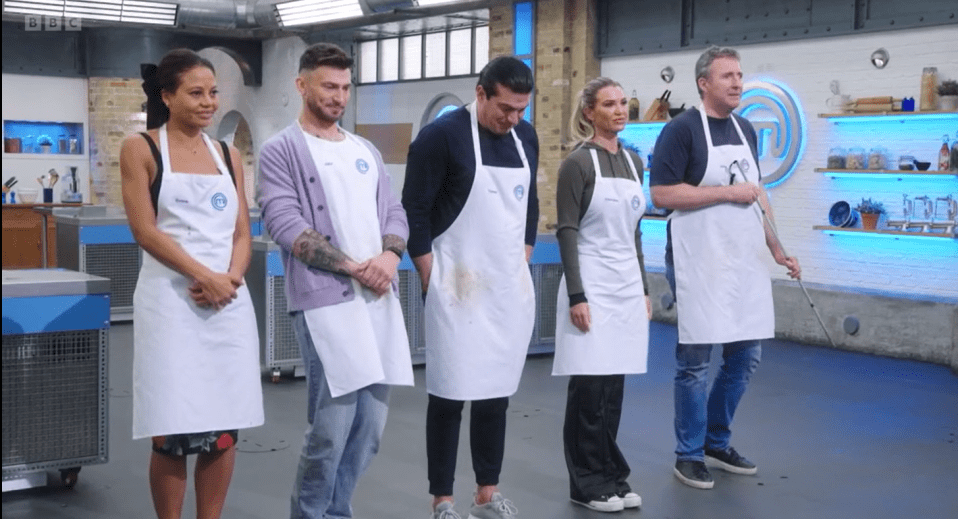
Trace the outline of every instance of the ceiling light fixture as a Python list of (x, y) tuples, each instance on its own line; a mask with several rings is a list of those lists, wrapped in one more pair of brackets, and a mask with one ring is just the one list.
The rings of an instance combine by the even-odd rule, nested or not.
[(343, 19), (360, 17), (364, 14), (358, 0), (296, 0), (275, 4), (276, 14), (280, 24), (285, 27), (300, 25), (313, 24)]
[(178, 4), (138, 0), (11, 0), (3, 3), (4, 13), (14, 14), (37, 15), (128, 23), (175, 26), (179, 7)]

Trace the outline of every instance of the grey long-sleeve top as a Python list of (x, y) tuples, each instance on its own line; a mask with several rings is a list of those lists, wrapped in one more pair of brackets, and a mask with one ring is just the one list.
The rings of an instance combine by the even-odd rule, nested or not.
[[(587, 142), (572, 152), (560, 165), (557, 187), (556, 201), (557, 213), (557, 236), (570, 302), (570, 306), (587, 301), (580, 274), (578, 247), (579, 224), (591, 202), (595, 184), (595, 172), (590, 149), (597, 150), (599, 163), (602, 176), (608, 178), (633, 178), (625, 154), (629, 152), (638, 174), (638, 181), (642, 182), (644, 169), (642, 160), (634, 153), (621, 146), (617, 154), (612, 154), (602, 147), (593, 143)], [(635, 246), (646, 294), (648, 294), (648, 286), (641, 241), (641, 226), (637, 225), (635, 232)]]

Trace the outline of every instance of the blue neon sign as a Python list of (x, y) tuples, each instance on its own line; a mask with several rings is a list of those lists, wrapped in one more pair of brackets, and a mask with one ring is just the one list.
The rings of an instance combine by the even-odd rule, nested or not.
[(763, 183), (768, 187), (773, 187), (785, 181), (796, 168), (803, 156), (807, 142), (806, 127), (803, 112), (796, 95), (785, 85), (774, 80), (766, 79), (745, 83), (741, 103), (737, 112), (751, 122), (757, 133), (760, 168), (763, 173)]

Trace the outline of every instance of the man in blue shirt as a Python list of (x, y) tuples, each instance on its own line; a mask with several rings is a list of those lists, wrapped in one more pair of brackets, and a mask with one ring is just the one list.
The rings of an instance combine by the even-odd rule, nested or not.
[[(771, 229), (773, 215), (760, 179), (755, 131), (747, 120), (731, 112), (740, 104), (743, 86), (739, 55), (734, 49), (711, 47), (702, 54), (696, 65), (696, 81), (702, 102), (699, 108), (685, 111), (665, 126), (658, 140), (650, 174), (650, 192), (655, 206), (670, 209), (665, 271), (677, 303), (679, 338), (676, 351), (675, 404), (676, 462), (674, 473), (680, 481), (695, 488), (708, 489), (715, 485), (705, 460), (735, 474), (755, 474), (758, 468), (730, 446), (730, 427), (735, 411), (751, 377), (761, 360), (761, 340), (774, 337), (774, 315), (770, 274), (765, 264), (763, 249), (767, 247), (777, 263), (788, 268), (789, 275), (797, 279), (801, 273), (797, 259), (785, 256)], [(723, 366), (710, 392), (708, 388), (709, 359), (713, 343), (723, 346)], [(760, 204), (768, 218), (765, 222), (756, 203)]]

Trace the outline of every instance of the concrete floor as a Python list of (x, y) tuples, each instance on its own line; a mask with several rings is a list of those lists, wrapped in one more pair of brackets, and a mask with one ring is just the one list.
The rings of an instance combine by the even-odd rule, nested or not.
[[(709, 492), (682, 486), (672, 475), (672, 354), (676, 328), (654, 322), (648, 375), (628, 377), (620, 443), (633, 469), (630, 482), (643, 498), (642, 510), (621, 512), (612, 516), (657, 519), (856, 519), (958, 519), (958, 377), (946, 367), (772, 341), (766, 343), (762, 364), (738, 413), (732, 444), (759, 465), (758, 476), (736, 476), (715, 470), (716, 486)], [(130, 441), (131, 403), (132, 325), (119, 323), (110, 330), (111, 376), (109, 463), (83, 467), (72, 491), (61, 487), (58, 474), (51, 471), (49, 487), (3, 493), (2, 518), (35, 519), (124, 519), (153, 517), (147, 481), (148, 440)], [(574, 519), (609, 516), (570, 505), (561, 443), (566, 377), (550, 377), (552, 356), (530, 357), (520, 389), (510, 406), (506, 459), (500, 488), (519, 508), (521, 519)], [(223, 518), (240, 519), (288, 517), (288, 500), (305, 423), (305, 380), (284, 378), (279, 384), (264, 383), (267, 425), (241, 433), (240, 454)], [(428, 517), (424, 435), (425, 397), (422, 368), (416, 368), (416, 387), (394, 389), (382, 449), (358, 488), (354, 504), (356, 518), (366, 519), (420, 519)], [(465, 512), (473, 490), (465, 423), (456, 486), (460, 512)], [(190, 490), (184, 518), (195, 518)]]

